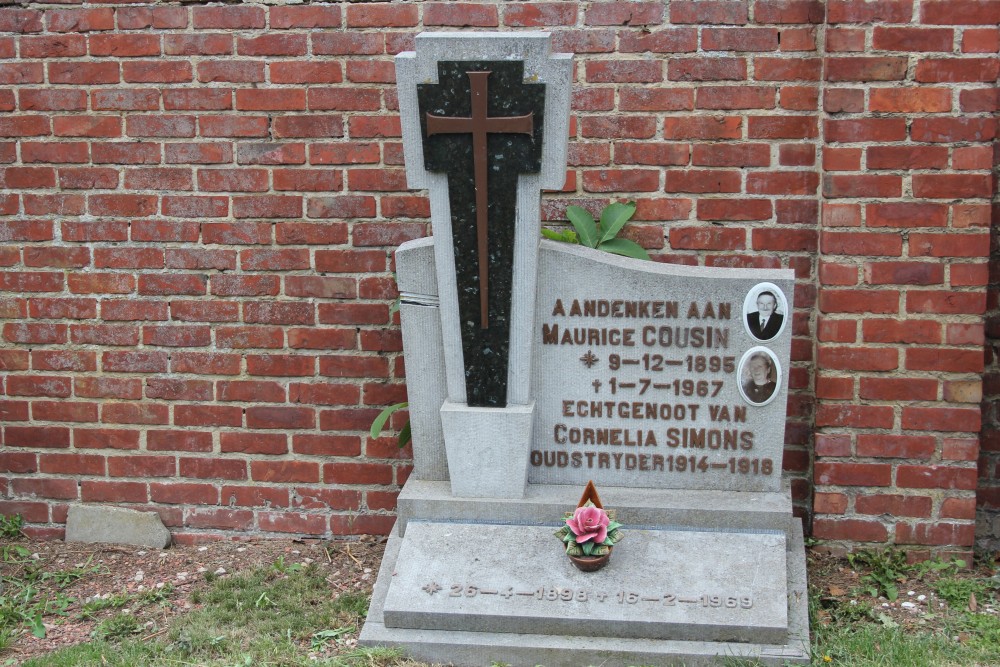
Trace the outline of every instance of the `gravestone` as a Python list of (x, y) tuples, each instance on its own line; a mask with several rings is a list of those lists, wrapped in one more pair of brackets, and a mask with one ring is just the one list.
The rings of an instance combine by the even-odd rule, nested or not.
[[(540, 189), (561, 187), (564, 179), (572, 61), (567, 54), (551, 54), (546, 33), (421, 33), (414, 51), (396, 57), (408, 184), (430, 192), (434, 237), (406, 243), (396, 253), (415, 469), (398, 498), (398, 521), (390, 538), (361, 637), (362, 644), (399, 646), (416, 659), (460, 665), (717, 664), (730, 657), (750, 657), (774, 665), (809, 662), (803, 536), (781, 473), (789, 367), (794, 280), (792, 271), (682, 267), (624, 258), (578, 246), (540, 240)], [(574, 569), (553, 534), (589, 479), (596, 482), (606, 507), (615, 509), (628, 534), (605, 569), (591, 574)]]

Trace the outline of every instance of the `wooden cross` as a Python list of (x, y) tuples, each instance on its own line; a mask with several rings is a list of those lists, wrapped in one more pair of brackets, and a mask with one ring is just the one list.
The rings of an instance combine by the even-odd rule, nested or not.
[(426, 132), (428, 137), (438, 134), (472, 134), (476, 209), (477, 240), (480, 294), (481, 328), (486, 330), (489, 325), (488, 302), (488, 272), (489, 266), (488, 243), (488, 170), (487, 136), (491, 133), (533, 134), (533, 113), (520, 116), (502, 117), (489, 117), (488, 112), (488, 79), (490, 71), (467, 72), (471, 86), (471, 115), (467, 117), (447, 117), (426, 113)]

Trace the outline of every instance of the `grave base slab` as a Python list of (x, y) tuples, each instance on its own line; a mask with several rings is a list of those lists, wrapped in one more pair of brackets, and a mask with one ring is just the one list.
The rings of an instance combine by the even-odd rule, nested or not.
[[(799, 520), (791, 520), (787, 534), (749, 532), (659, 531), (631, 530), (603, 574), (581, 574), (566, 570), (557, 558), (543, 573), (525, 567), (522, 558), (512, 551), (505, 565), (485, 554), (464, 558), (465, 549), (455, 548), (427, 561), (426, 549), (436, 550), (453, 539), (464, 540), (467, 531), (490, 530), (524, 531), (526, 540), (541, 540), (544, 527), (526, 527), (412, 522), (405, 538), (394, 533), (387, 546), (368, 617), (361, 635), (361, 644), (400, 647), (407, 655), (424, 661), (470, 667), (501, 662), (514, 667), (540, 665), (547, 667), (598, 665), (610, 667), (643, 664), (670, 665), (719, 665), (731, 658), (750, 658), (767, 665), (808, 664), (808, 621), (804, 545)], [(726, 561), (739, 544), (750, 554), (728, 582), (730, 588), (747, 587), (739, 569), (761, 557), (760, 579), (750, 587), (777, 586), (760, 594), (762, 616), (757, 617), (757, 631), (739, 632), (736, 622), (725, 623), (725, 590), (718, 608), (701, 602), (678, 602), (684, 609), (670, 608), (664, 595), (674, 594), (689, 598), (716, 592), (679, 590), (688, 584), (669, 573), (668, 564), (654, 561), (682, 543), (701, 551), (698, 573), (689, 580), (700, 589), (713, 577), (726, 582)], [(592, 601), (592, 589), (624, 577), (626, 581), (606, 586), (609, 597), (574, 623), (572, 615), (552, 613), (559, 605), (577, 604), (562, 597), (572, 587), (574, 599), (582, 589)], [(525, 593), (520, 615), (497, 613), (504, 589), (490, 581), (510, 582), (511, 594)], [(548, 534), (544, 547), (531, 545), (535, 552), (558, 554), (559, 544)], [(631, 545), (633, 557), (646, 559), (642, 577), (625, 551)], [(546, 579), (540, 597), (534, 597), (534, 578)], [(646, 582), (641, 591), (627, 591), (629, 579)], [(632, 592), (640, 597), (634, 602), (616, 600), (618, 595)], [(774, 558), (775, 539), (785, 548), (782, 559)], [(774, 601), (786, 601), (786, 609), (775, 610)], [(723, 641), (734, 636), (758, 641)], [(781, 570), (765, 573), (766, 566), (781, 566)], [(632, 604), (632, 615), (617, 610)], [(634, 614), (642, 604), (650, 608), (644, 613)], [(461, 599), (457, 594), (458, 577), (462, 579)], [(481, 548), (489, 549), (495, 543), (484, 541)], [(723, 616), (712, 620), (712, 613), (721, 611)], [(463, 581), (477, 576), (484, 581)], [(483, 588), (497, 593), (479, 594)], [(477, 588), (470, 598), (469, 585)], [(521, 553), (532, 550), (521, 544)], [(636, 576), (621, 571), (631, 568)]]

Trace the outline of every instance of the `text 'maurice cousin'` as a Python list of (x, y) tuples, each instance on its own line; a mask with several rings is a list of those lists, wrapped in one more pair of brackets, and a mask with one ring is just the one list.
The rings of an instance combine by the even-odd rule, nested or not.
[[(607, 299), (555, 299), (550, 316), (562, 320), (541, 323), (541, 343), (545, 348), (571, 346), (605, 349), (601, 359), (591, 348), (580, 359), (588, 369), (596, 365), (600, 376), (594, 379), (590, 398), (561, 399), (558, 420), (553, 426), (552, 441), (559, 449), (531, 452), (532, 466), (627, 470), (689, 474), (716, 472), (740, 475), (771, 475), (776, 471), (773, 460), (748, 455), (754, 446), (754, 433), (746, 427), (748, 406), (703, 403), (721, 395), (736, 371), (736, 354), (728, 354), (733, 305), (729, 302)], [(586, 326), (586, 319), (639, 320), (636, 326)], [(607, 424), (608, 419), (635, 422), (634, 427)], [(687, 320), (683, 325), (663, 325), (655, 320)], [(605, 424), (580, 424), (580, 420), (601, 419)], [(698, 350), (698, 354), (675, 354), (674, 350)], [(661, 422), (673, 422), (665, 428), (656, 428)], [(662, 446), (670, 453), (653, 453)], [(628, 378), (617, 374), (630, 371)]]

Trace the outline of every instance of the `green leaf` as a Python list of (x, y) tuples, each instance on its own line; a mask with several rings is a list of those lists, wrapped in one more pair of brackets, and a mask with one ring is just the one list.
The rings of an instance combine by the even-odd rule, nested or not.
[(566, 210), (566, 215), (578, 234), (579, 238), (580, 244), (592, 248), (596, 248), (599, 242), (597, 225), (594, 219), (588, 211), (580, 207), (574, 206), (568, 206)]
[(43, 623), (41, 614), (35, 614), (29, 621), (29, 625), (34, 636), (38, 638), (45, 638), (46, 634), (46, 631)]
[(398, 438), (398, 443), (400, 448), (404, 448), (411, 440), (412, 435), (411, 432), (411, 425), (409, 421), (407, 421), (400, 431)]
[(593, 550), (593, 555), (599, 557), (608, 555), (611, 551), (609, 547), (602, 545), (597, 545)]
[(593, 552), (596, 546), (592, 540), (582, 543), (581, 547), (585, 555), (589, 556), (593, 555)]
[(631, 240), (619, 238), (615, 238), (604, 242), (599, 245), (597, 249), (624, 256), (647, 260), (651, 259), (646, 250)]
[(408, 401), (385, 407), (374, 420), (370, 429), (370, 435), (373, 439), (379, 437), (384, 426), (393, 413), (401, 409), (408, 407)]
[(615, 238), (622, 228), (634, 214), (636, 209), (636, 205), (633, 201), (627, 204), (617, 203), (613, 203), (606, 207), (601, 213), (600, 226), (602, 233), (598, 246)]
[(615, 521), (610, 521), (608, 526), (607, 527), (607, 531), (610, 533), (618, 529), (623, 525)]
[(542, 228), (541, 231), (542, 236), (551, 240), (565, 243), (576, 244), (578, 243), (577, 234), (571, 229), (566, 229), (559, 232), (546, 228)]
[(584, 555), (584, 553), (580, 546), (573, 543), (568, 545), (566, 550), (566, 554), (570, 556), (580, 557)]

